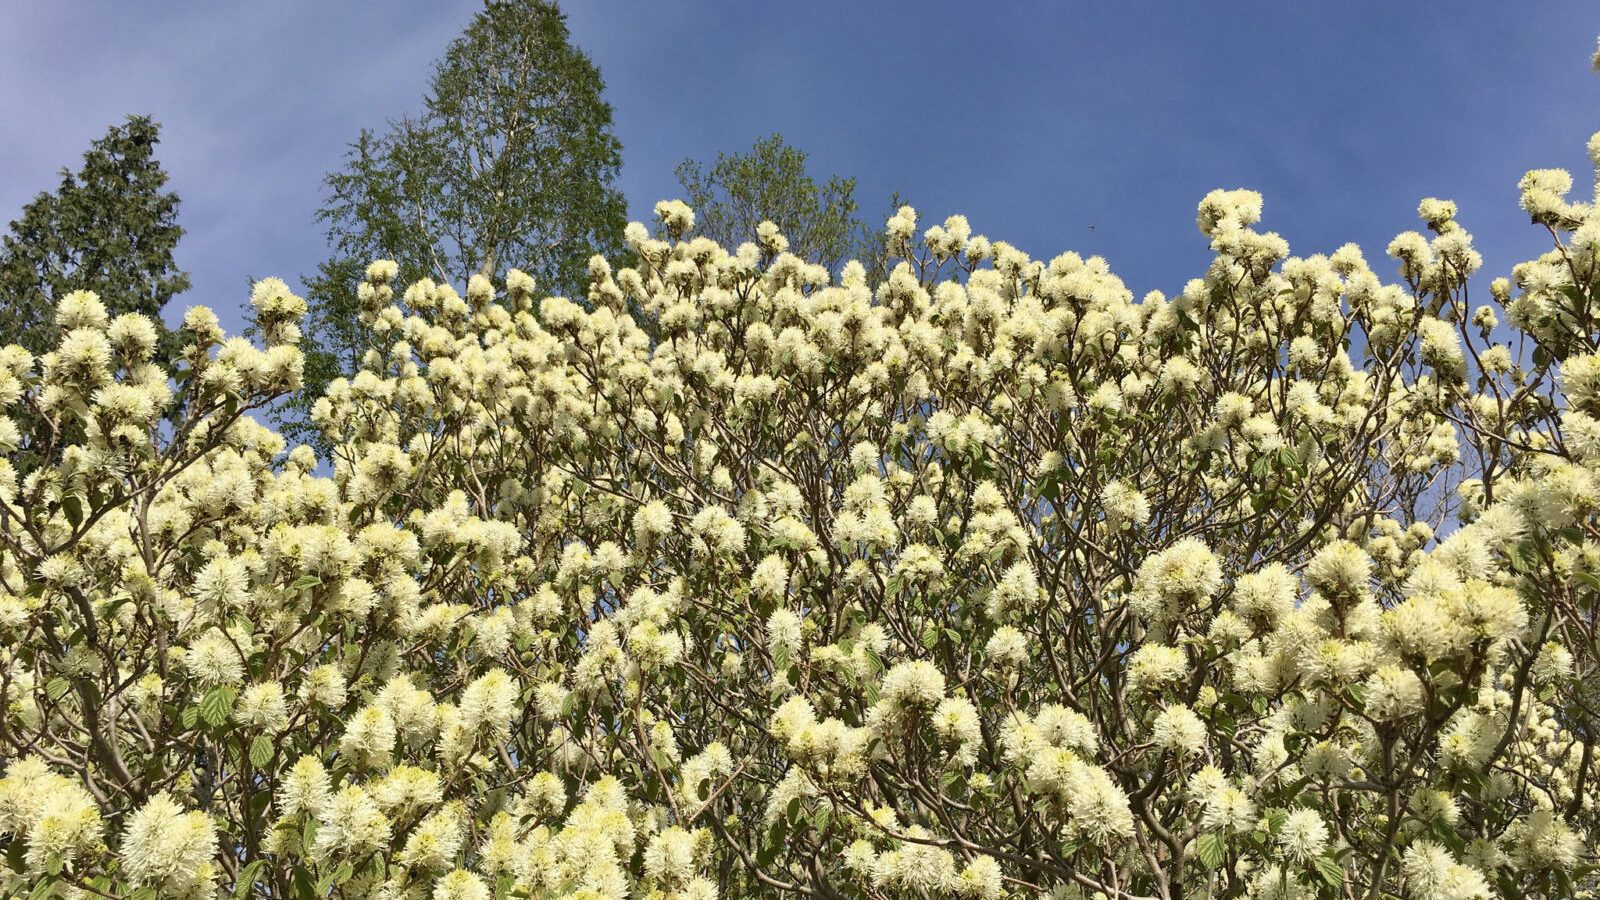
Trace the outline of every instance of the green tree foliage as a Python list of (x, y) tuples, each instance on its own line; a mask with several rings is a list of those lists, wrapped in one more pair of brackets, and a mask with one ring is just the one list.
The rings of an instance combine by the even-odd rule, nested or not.
[(148, 116), (130, 116), (91, 145), (77, 174), (63, 168), (55, 193), (42, 192), (26, 206), (0, 242), (0, 342), (19, 344), (36, 354), (55, 345), (57, 334), (52, 318), (57, 301), (76, 289), (96, 291), (111, 315), (132, 312), (144, 314), (159, 325), (161, 310), (171, 297), (189, 287), (189, 275), (178, 269), (172, 253), (183, 231), (176, 223), (179, 197), (165, 188), (168, 176), (153, 154), (159, 139), (159, 125)]
[(333, 253), (308, 282), (310, 305), (305, 389), (282, 410), (286, 428), (298, 437), (313, 438), (303, 416), (332, 379), (352, 373), (373, 339), (359, 320), (357, 290), (366, 261), (386, 257), (399, 263), (401, 278), (455, 282), (515, 266), (534, 276), (542, 291), (582, 294), (591, 255), (620, 253), (626, 214), (625, 200), (612, 184), (621, 166), (621, 145), (612, 132), (612, 108), (602, 97), (604, 85), (598, 68), (571, 40), (563, 12), (547, 0), (490, 0), (436, 65), (422, 114), (392, 123), (384, 133), (364, 129), (348, 150), (346, 165), (326, 178), (327, 198), (318, 218), (326, 224)]
[(788, 252), (835, 270), (845, 258), (868, 258), (859, 252), (871, 243), (872, 236), (857, 216), (856, 179), (834, 175), (820, 185), (807, 169), (808, 155), (776, 134), (758, 139), (748, 153), (722, 154), (710, 165), (686, 158), (675, 170), (689, 205), (696, 211), (698, 232), (728, 247), (756, 240), (759, 223), (770, 220), (788, 239)]

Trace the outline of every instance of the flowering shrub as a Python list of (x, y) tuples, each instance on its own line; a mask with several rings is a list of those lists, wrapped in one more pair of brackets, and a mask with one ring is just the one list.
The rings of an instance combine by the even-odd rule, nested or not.
[(1595, 896), (1600, 584), (1600, 206), (1569, 201), (1570, 176), (1542, 170), (1523, 179), (1522, 205), (1555, 243), (1472, 306), (1467, 281), (1481, 262), (1449, 201), (1423, 201), (1426, 228), (1393, 240), (1399, 280), (1385, 280), (1354, 246), (1297, 259), (1278, 235), (1257, 229), (1262, 198), (1248, 191), (1214, 191), (1198, 209), (1215, 261), (1177, 295), (1134, 298), (1100, 258), (1036, 260), (953, 217), (921, 233), (909, 207), (887, 223), (897, 265), (874, 291), (857, 263), (835, 277), (790, 255), (776, 228), (731, 251), (693, 235), (692, 210), (664, 202), (659, 233), (629, 227), (636, 268), (591, 261), (587, 302), (537, 295), (527, 275), (395, 288), (392, 262), (370, 266), (361, 315), (386, 345), (315, 406), (315, 421), (335, 451), (330, 474), (248, 416), (299, 384), (299, 298), (269, 278), (251, 296), (261, 347), (224, 337), (206, 309), (186, 315), (178, 372), (153, 367), (154, 324), (78, 292), (60, 302), (58, 349), (36, 360), (16, 346), (0, 352), (0, 402), (34, 431), (0, 420), (0, 444), (46, 463), (25, 474), (0, 461), (0, 724), (5, 890), (32, 896), (381, 898), (628, 897), (1388, 897)]

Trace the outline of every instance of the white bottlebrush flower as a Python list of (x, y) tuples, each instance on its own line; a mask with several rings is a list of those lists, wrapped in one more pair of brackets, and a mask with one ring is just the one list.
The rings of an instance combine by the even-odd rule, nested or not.
[(246, 670), (237, 645), (219, 630), (213, 629), (191, 644), (185, 656), (185, 666), (200, 686), (234, 685), (242, 681)]
[(1277, 843), (1287, 858), (1297, 862), (1305, 862), (1321, 854), (1326, 847), (1329, 834), (1327, 826), (1321, 816), (1314, 810), (1302, 808), (1290, 812), (1278, 832)]
[(282, 813), (287, 816), (305, 814), (314, 818), (322, 813), (332, 795), (328, 775), (321, 761), (313, 755), (300, 757), (284, 777), (277, 799)]
[(792, 660), (797, 657), (803, 642), (803, 621), (798, 613), (786, 608), (779, 608), (769, 616), (766, 625), (767, 649), (774, 657), (786, 656)]
[(1002, 869), (993, 857), (981, 855), (974, 858), (961, 872), (955, 889), (961, 896), (974, 900), (997, 900), (1005, 894)]
[(645, 877), (670, 884), (681, 884), (693, 876), (696, 856), (696, 842), (695, 835), (681, 828), (670, 827), (651, 838), (643, 857)]
[(1015, 627), (1008, 625), (998, 627), (985, 646), (985, 652), (996, 665), (1004, 667), (1014, 667), (1026, 661), (1029, 649), (1027, 637)]
[(1006, 569), (1001, 578), (990, 593), (987, 605), (988, 613), (996, 619), (1005, 620), (1020, 616), (1026, 616), (1035, 611), (1043, 601), (1044, 597), (1032, 566), (1025, 561), (1018, 561)]
[(480, 876), (467, 870), (457, 869), (438, 879), (432, 893), (432, 900), (490, 900), (492, 895), (487, 885)]
[(1447, 849), (1428, 840), (1419, 840), (1406, 849), (1402, 858), (1401, 868), (1409, 897), (1419, 900), (1488, 900), (1496, 895), (1482, 874), (1474, 868), (1457, 862)]
[(185, 811), (168, 794), (154, 796), (128, 819), (122, 836), (121, 853), (123, 870), (133, 883), (182, 894), (216, 877), (217, 829), (209, 816), (199, 811)]
[(1206, 793), (1202, 798), (1203, 810), (1201, 818), (1201, 827), (1208, 831), (1227, 834), (1247, 832), (1256, 826), (1258, 818), (1257, 805), (1242, 789), (1229, 785), (1221, 785)]
[(357, 712), (348, 722), (339, 743), (340, 751), (350, 757), (357, 765), (375, 767), (386, 765), (395, 746), (397, 731), (394, 720), (387, 709), (377, 706), (368, 706)]
[(1144, 494), (1125, 481), (1116, 481), (1109, 484), (1102, 490), (1101, 499), (1108, 524), (1118, 528), (1127, 526), (1142, 527), (1149, 521), (1151, 513), (1150, 503)]
[(518, 687), (515, 681), (503, 670), (496, 668), (473, 681), (462, 693), (459, 705), (462, 726), (471, 732), (481, 730), (497, 741), (506, 733), (517, 711)]
[(234, 717), (240, 724), (271, 733), (279, 732), (289, 725), (289, 714), (288, 705), (281, 686), (274, 682), (251, 684), (242, 692), (235, 704)]
[(1217, 558), (1205, 544), (1194, 538), (1184, 538), (1174, 545), (1147, 558), (1141, 565), (1135, 580), (1135, 589), (1130, 602), (1136, 613), (1157, 623), (1172, 621), (1214, 596), (1222, 588), (1222, 572)]
[(945, 696), (945, 677), (931, 662), (918, 660), (896, 664), (884, 676), (880, 693), (883, 702), (896, 710), (930, 710)]
[(357, 786), (351, 785), (342, 789), (327, 802), (320, 817), (313, 854), (319, 858), (328, 858), (334, 855), (353, 856), (384, 846), (391, 836), (391, 824), (371, 795)]
[(1182, 755), (1197, 753), (1204, 747), (1206, 739), (1205, 725), (1191, 708), (1174, 703), (1166, 707), (1156, 718), (1152, 727), (1152, 739), (1156, 745), (1171, 752)]
[(771, 554), (762, 559), (755, 569), (751, 577), (751, 591), (758, 596), (769, 599), (781, 598), (787, 590), (789, 575), (788, 567), (779, 555)]
[(1236, 579), (1231, 601), (1235, 610), (1248, 621), (1261, 622), (1277, 625), (1293, 610), (1298, 588), (1297, 581), (1291, 572), (1282, 564), (1273, 563), (1259, 570), (1241, 575)]
[(1148, 644), (1139, 648), (1129, 657), (1127, 666), (1130, 686), (1136, 689), (1151, 689), (1176, 682), (1188, 672), (1188, 662), (1183, 650), (1178, 647), (1156, 644)]
[(445, 805), (422, 820), (411, 833), (397, 859), (400, 864), (409, 868), (435, 871), (447, 868), (454, 864), (466, 837), (463, 807), (458, 801)]
[(1331, 543), (1319, 550), (1307, 565), (1306, 576), (1312, 587), (1326, 594), (1334, 596), (1356, 596), (1366, 591), (1371, 577), (1372, 561), (1365, 551), (1349, 541), (1339, 540)]
[(1364, 703), (1366, 711), (1376, 719), (1395, 719), (1409, 715), (1421, 709), (1424, 701), (1424, 687), (1419, 677), (1412, 670), (1396, 665), (1386, 665), (1378, 668), (1366, 681)]

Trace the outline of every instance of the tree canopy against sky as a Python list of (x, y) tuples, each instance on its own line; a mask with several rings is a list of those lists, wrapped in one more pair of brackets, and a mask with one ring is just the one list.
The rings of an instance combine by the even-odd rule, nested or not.
[(297, 418), (333, 376), (353, 373), (361, 355), (372, 345), (372, 335), (359, 324), (357, 291), (366, 262), (378, 257), (396, 260), (406, 280), (424, 277), (458, 282), (473, 274), (494, 274), (512, 266), (528, 273), (546, 290), (569, 291), (583, 286), (588, 257), (597, 253), (613, 255), (620, 249), (626, 204), (613, 185), (622, 160), (599, 70), (571, 40), (562, 10), (547, 0), (490, 0), (436, 63), (421, 115), (402, 117), (382, 131), (364, 129), (349, 148), (345, 166), (326, 177), (327, 197), (318, 217), (327, 225), (332, 254), (307, 283), (310, 314), (306, 399), (290, 406)]
[(184, 230), (177, 224), (179, 197), (167, 188), (168, 175), (154, 155), (161, 129), (147, 116), (129, 116), (124, 123), (112, 127), (84, 153), (82, 165), (76, 172), (62, 168), (57, 189), (36, 195), (0, 241), (0, 341), (18, 343), (38, 354), (54, 344), (55, 328), (52, 319), (57, 302), (74, 290), (95, 290), (112, 314), (137, 312), (160, 324), (160, 314), (169, 299), (188, 288), (188, 275), (177, 267), (173, 253)]
[(872, 234), (857, 215), (856, 179), (834, 175), (821, 185), (808, 170), (806, 152), (785, 142), (780, 133), (759, 138), (748, 152), (720, 153), (710, 165), (687, 158), (674, 169), (688, 204), (696, 211), (697, 232), (730, 248), (757, 239), (760, 223), (769, 221), (785, 236), (789, 253), (835, 270), (845, 259), (858, 258)]

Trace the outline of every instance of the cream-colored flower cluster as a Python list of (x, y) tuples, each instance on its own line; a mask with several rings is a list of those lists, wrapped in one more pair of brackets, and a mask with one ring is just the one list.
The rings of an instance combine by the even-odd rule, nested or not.
[(1352, 897), (1594, 896), (1600, 822), (1600, 637), (1600, 207), (1568, 199), (1570, 175), (1539, 170), (1522, 181), (1522, 206), (1555, 243), (1469, 305), (1469, 278), (1482, 264), (1452, 202), (1427, 198), (1380, 274), (1355, 246), (1294, 258), (1251, 191), (1212, 192), (1196, 218), (1214, 259), (1177, 293), (1135, 297), (1099, 257), (1032, 258), (954, 216), (925, 229), (907, 206), (886, 224), (892, 264), (877, 284), (857, 262), (835, 273), (795, 258), (771, 222), (736, 249), (694, 235), (694, 211), (674, 200), (628, 231), (634, 265), (593, 260), (586, 297), (543, 297), (529, 276), (396, 286), (394, 263), (374, 262), (359, 290), (361, 317), (380, 342), (313, 410), (334, 456), (321, 462), (250, 418), (300, 382), (300, 299), (275, 278), (257, 284), (250, 305), (263, 346), (225, 337), (208, 310), (187, 313), (175, 371), (154, 365), (155, 327), (79, 291), (60, 300), (58, 348), (36, 360), (15, 346), (0, 352), (0, 687), (0, 831), (5, 892), (73, 897), (620, 898)]

